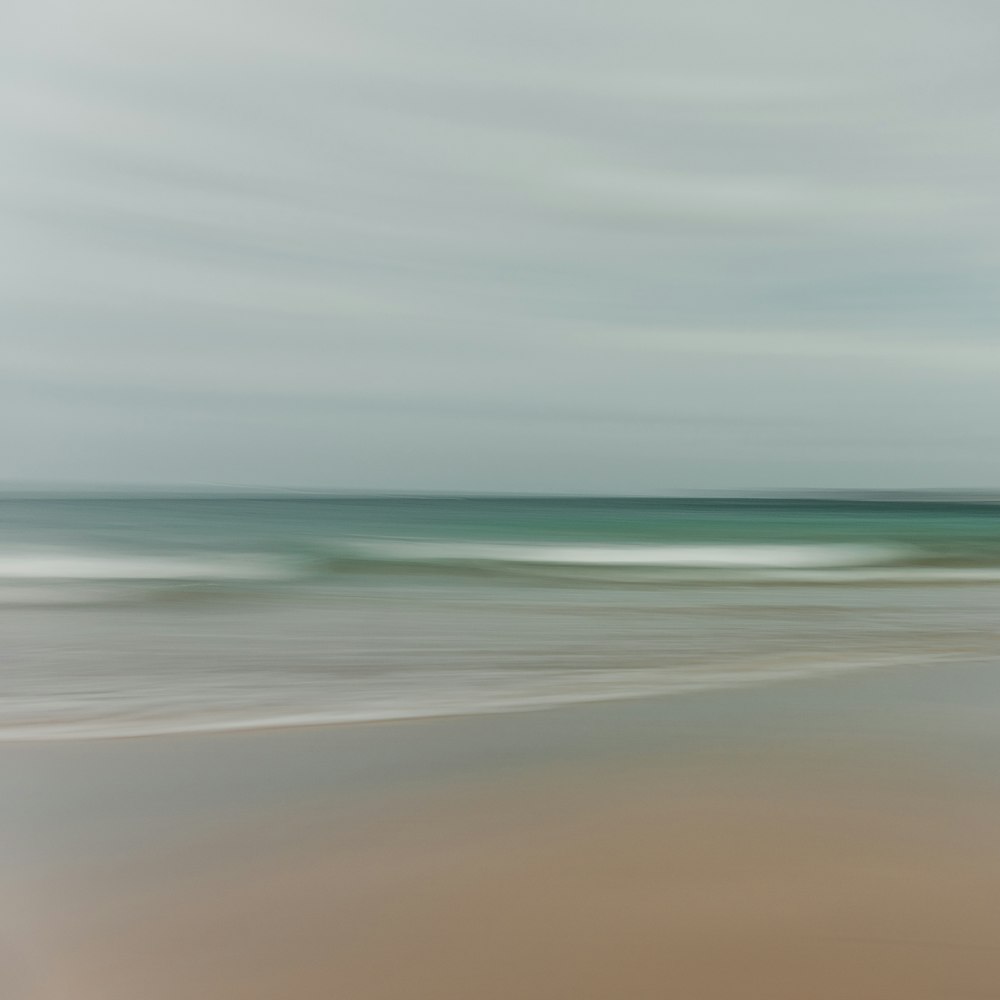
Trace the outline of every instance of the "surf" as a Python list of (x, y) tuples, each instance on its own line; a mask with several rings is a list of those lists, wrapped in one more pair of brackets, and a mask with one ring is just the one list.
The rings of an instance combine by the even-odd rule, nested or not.
[(472, 563), (526, 563), (530, 564), (608, 567), (657, 567), (682, 569), (792, 569), (882, 565), (900, 562), (912, 557), (915, 550), (905, 546), (852, 544), (550, 544), (408, 541), (363, 542), (354, 549), (358, 556), (393, 561)]

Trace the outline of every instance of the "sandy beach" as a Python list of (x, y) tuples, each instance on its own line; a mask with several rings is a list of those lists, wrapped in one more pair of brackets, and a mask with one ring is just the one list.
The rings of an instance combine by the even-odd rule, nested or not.
[(1000, 671), (983, 665), (899, 668), (735, 690), (508, 715), (179, 738), (4, 745), (0, 751), (5, 865), (2, 921), (9, 1000), (268, 1000), (279, 997), (387, 1000), (650, 998), (781, 1000), (958, 1000), (996, 996), (1000, 973), (1000, 788)]

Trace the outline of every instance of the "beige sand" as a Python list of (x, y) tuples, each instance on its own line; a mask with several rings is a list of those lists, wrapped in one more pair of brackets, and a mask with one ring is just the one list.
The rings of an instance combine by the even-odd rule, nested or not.
[[(934, 773), (908, 750), (896, 752), (873, 737), (836, 743), (823, 736), (809, 747), (770, 741), (765, 751), (715, 750), (711, 739), (680, 758), (567, 759), (443, 781), (432, 787), (402, 783), (330, 798), (295, 794), (298, 805), (261, 803), (252, 822), (205, 803), (199, 820), (124, 854), (90, 849), (88, 860), (54, 870), (33, 916), (34, 941), (20, 935), (31, 967), (10, 1000), (611, 1000), (983, 1000), (1000, 996), (1000, 800), (989, 796), (987, 771), (963, 783), (961, 760)], [(345, 737), (319, 734), (293, 752), (345, 753)], [(442, 733), (457, 741), (460, 727), (434, 722), (413, 730), (413, 745)], [(386, 726), (347, 749), (368, 754), (401, 731)], [(266, 748), (275, 734), (248, 736), (234, 758)], [(168, 742), (143, 751), (142, 770), (172, 753)], [(468, 732), (507, 733), (515, 723), (489, 722)], [(105, 752), (105, 762), (136, 750), (124, 742)], [(518, 729), (554, 724), (542, 713)], [(628, 713), (609, 705), (599, 713)]]
[(912, 800), (888, 804), (877, 796), (851, 801), (770, 788), (762, 799), (736, 786), (707, 793), (653, 776), (590, 775), (588, 789), (554, 778), (514, 790), (453, 790), (409, 809), (388, 810), (324, 845), (319, 815), (295, 833), (259, 829), (226, 858), (227, 830), (164, 863), (174, 871), (92, 895), (89, 906), (61, 918), (60, 962), (45, 986), (44, 1000), (273, 1000), (280, 997), (403, 1000), (660, 998), (779, 1000), (968, 1000), (1000, 996), (1000, 857), (995, 814), (940, 815)]

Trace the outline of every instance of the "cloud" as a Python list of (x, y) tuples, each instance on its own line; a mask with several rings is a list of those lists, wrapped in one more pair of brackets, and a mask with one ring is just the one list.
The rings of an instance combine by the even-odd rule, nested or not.
[[(156, 414), (171, 461), (162, 474), (183, 477), (239, 453), (248, 479), (316, 483), (315, 447), (301, 421), (352, 428), (351, 444), (334, 437), (326, 484), (501, 488), (505, 474), (521, 489), (554, 484), (545, 468), (558, 458), (560, 488), (594, 489), (606, 467), (604, 490), (705, 485), (834, 484), (874, 469), (891, 486), (995, 478), (989, 449), (921, 455), (921, 443), (934, 440), (930, 398), (952, 441), (962, 419), (997, 422), (988, 383), (997, 370), (999, 143), (993, 12), (972, 1), (882, 4), (728, 0), (668, 5), (647, 0), (465, 4), (456, 0), (311, 2), (48, 0), (18, 7), (3, 46), (9, 81), (0, 120), (9, 167), (0, 195), (8, 262), (0, 307), (0, 355), (12, 393), (6, 404), (25, 435), (9, 477), (80, 475), (81, 429), (90, 458), (111, 478), (135, 479), (138, 446), (124, 447)], [(672, 461), (655, 478), (643, 453), (675, 429)], [(496, 459), (486, 476), (478, 461), (463, 484), (455, 466), (473, 451)], [(191, 423), (191, 407), (210, 420), (213, 405), (224, 433), (206, 434)], [(803, 427), (821, 452), (840, 456), (833, 465), (806, 455)], [(272, 422), (263, 447), (234, 443), (262, 437), (259, 412)], [(851, 414), (828, 402), (854, 397)]]

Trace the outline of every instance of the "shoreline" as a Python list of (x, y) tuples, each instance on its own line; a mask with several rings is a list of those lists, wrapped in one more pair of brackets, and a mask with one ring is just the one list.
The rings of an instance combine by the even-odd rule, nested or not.
[(1000, 864), (994, 855), (1000, 812), (995, 775), (1000, 758), (1000, 667), (981, 663), (901, 667), (667, 697), (563, 705), (547, 711), (400, 720), (411, 725), (342, 725), (113, 740), (6, 744), (0, 749), (0, 787), (9, 806), (2, 821), (8, 866), (0, 915), (8, 943), (17, 941), (25, 986), (11, 1000), (263, 1000), (282, 995), (351, 1000), (596, 999), (614, 996), (768, 1000), (926, 1000), (990, 994), (1000, 973), (1000, 952), (991, 937), (1000, 908)]
[(983, 662), (982, 657), (959, 653), (931, 655), (916, 661), (910, 656), (901, 656), (879, 662), (837, 663), (792, 670), (785, 674), (763, 677), (749, 673), (746, 680), (727, 679), (723, 682), (693, 680), (672, 690), (598, 695), (502, 706), (428, 712), (424, 714), (407, 714), (352, 718), (319, 718), (314, 721), (295, 721), (294, 717), (228, 723), (213, 723), (187, 728), (159, 728), (138, 732), (62, 733), (55, 735), (44, 733), (46, 725), (30, 724), (24, 727), (43, 731), (41, 735), (24, 735), (0, 728), (0, 746), (8, 744), (23, 745), (165, 739), (234, 734), (343, 728), (359, 726), (400, 724), (548, 712), (609, 703), (652, 701), (697, 695), (743, 691), (749, 689), (798, 682), (807, 683), (850, 674), (899, 669), (915, 669), (953, 665), (972, 665)]

